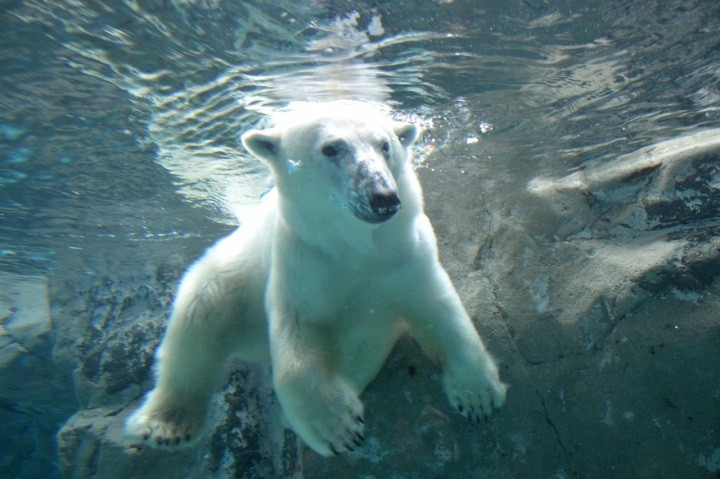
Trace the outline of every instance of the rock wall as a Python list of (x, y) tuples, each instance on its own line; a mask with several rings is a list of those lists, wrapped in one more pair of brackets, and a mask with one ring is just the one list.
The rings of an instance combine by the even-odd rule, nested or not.
[(54, 432), (77, 406), (72, 391), (72, 385), (67, 374), (56, 366), (51, 358), (54, 334), (48, 297), (48, 280), (43, 277), (0, 273), (0, 420), (8, 439), (7, 444), (0, 445), (0, 470), (21, 472), (23, 477), (48, 477), (48, 471), (53, 471), (57, 478)]

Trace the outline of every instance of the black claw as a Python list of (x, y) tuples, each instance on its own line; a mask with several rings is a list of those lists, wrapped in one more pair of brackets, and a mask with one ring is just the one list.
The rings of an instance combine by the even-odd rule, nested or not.
[(346, 449), (350, 452), (354, 452), (354, 450), (351, 446), (347, 444), (347, 442), (344, 443)]
[(175, 445), (179, 445), (181, 443), (181, 439), (179, 436), (175, 438)]
[(359, 416), (356, 417), (358, 418), (356, 418), (358, 422), (364, 425), (365, 423), (363, 417)]
[(459, 413), (462, 413), (464, 408), (462, 404), (458, 404), (457, 407)]
[(357, 437), (360, 441), (364, 441), (365, 439), (364, 435), (362, 433), (358, 432), (355, 433)]
[(185, 437), (185, 441), (188, 442), (191, 440), (191, 434), (189, 433), (187, 433)]
[(162, 446), (163, 444), (163, 440), (161, 438), (157, 438), (159, 439), (156, 439), (156, 442), (158, 446)]
[(147, 433), (143, 435), (143, 439), (144, 441), (148, 441), (150, 438), (150, 434)]
[(486, 423), (489, 421), (489, 416), (488, 414), (484, 414), (484, 419)]
[(363, 444), (356, 438), (355, 439), (354, 437), (353, 442), (357, 447), (359, 447)]
[(330, 444), (329, 446), (331, 451), (332, 451), (336, 456), (340, 454), (339, 453), (335, 448), (333, 444)]
[(172, 441), (168, 438), (166, 439), (165, 440), (165, 445), (169, 446), (171, 442)]

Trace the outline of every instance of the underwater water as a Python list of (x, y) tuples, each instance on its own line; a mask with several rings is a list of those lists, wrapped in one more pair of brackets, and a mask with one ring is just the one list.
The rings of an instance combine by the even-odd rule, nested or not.
[[(8, 0), (0, 2), (0, 417), (0, 477), (25, 478), (263, 477), (447, 478), (707, 478), (720, 476), (720, 141), (720, 3), (713, 1), (522, 1), (432, 0), (394, 1)], [(443, 397), (439, 373), (412, 340), (403, 340), (362, 397), (366, 407), (366, 445), (352, 453), (328, 460), (303, 447), (280, 424), (266, 366), (237, 363), (216, 397), (207, 438), (195, 448), (178, 452), (126, 450), (121, 437), (123, 421), (152, 384), (152, 354), (162, 334), (180, 274), (212, 243), (229, 232), (271, 186), (265, 167), (247, 155), (238, 140), (243, 131), (267, 123), (266, 115), (294, 101), (349, 98), (382, 103), (394, 117), (418, 123), (424, 130), (413, 153), (444, 264), (510, 388), (507, 403), (486, 425), (465, 424)]]

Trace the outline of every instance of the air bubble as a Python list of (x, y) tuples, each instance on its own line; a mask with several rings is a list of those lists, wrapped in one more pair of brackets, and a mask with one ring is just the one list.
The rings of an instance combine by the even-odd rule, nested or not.
[(291, 159), (288, 159), (288, 173), (291, 175), (297, 172), (302, 166), (302, 161), (300, 160), (296, 161)]

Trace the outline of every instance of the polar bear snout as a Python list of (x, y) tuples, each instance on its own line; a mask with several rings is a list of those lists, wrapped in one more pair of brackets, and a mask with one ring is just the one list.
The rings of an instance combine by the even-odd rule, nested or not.
[(354, 215), (359, 219), (371, 224), (383, 223), (391, 218), (397, 213), (401, 206), (397, 185), (389, 170), (380, 168), (374, 169), (372, 164), (360, 163), (355, 176), (354, 186), (350, 192), (349, 204)]
[(398, 211), (402, 205), (396, 190), (383, 188), (381, 189), (374, 189), (353, 195), (355, 200), (351, 200), (349, 204), (353, 213), (358, 219), (371, 224), (377, 224), (385, 222), (392, 218)]
[(396, 214), (400, 208), (401, 204), (400, 200), (396, 192), (392, 191), (388, 192), (384, 191), (382, 192), (376, 192), (371, 195), (369, 202), (370, 208), (375, 215), (377, 223), (386, 221)]

